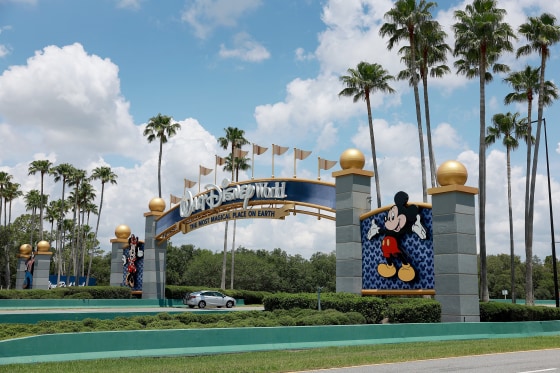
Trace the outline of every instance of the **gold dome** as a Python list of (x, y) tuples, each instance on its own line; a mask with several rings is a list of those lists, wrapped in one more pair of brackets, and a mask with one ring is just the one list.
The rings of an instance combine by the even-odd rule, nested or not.
[(161, 198), (156, 197), (156, 198), (151, 199), (149, 203), (149, 208), (151, 212), (163, 212), (165, 209), (166, 205), (165, 201)]
[(37, 243), (37, 250), (40, 252), (48, 252), (50, 248), (50, 246), (49, 242), (42, 240)]
[(351, 148), (346, 150), (341, 154), (340, 159), (340, 164), (343, 170), (350, 169), (363, 169), (365, 162), (365, 157), (363, 153), (359, 150), (354, 148)]
[(453, 185), (465, 185), (468, 177), (468, 173), (467, 170), (463, 164), (457, 161), (450, 160), (445, 162), (440, 165), (437, 171), (437, 179), (438, 183), (442, 186)]
[(20, 246), (19, 251), (20, 255), (30, 255), (32, 251), (32, 246), (29, 244), (24, 244)]
[(130, 236), (131, 232), (131, 230), (129, 226), (122, 224), (118, 226), (117, 226), (115, 230), (115, 236), (119, 239), (126, 239)]

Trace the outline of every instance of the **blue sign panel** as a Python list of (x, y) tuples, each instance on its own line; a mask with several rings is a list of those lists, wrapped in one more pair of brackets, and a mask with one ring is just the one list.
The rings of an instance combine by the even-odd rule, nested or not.
[(336, 205), (335, 184), (316, 181), (297, 179), (267, 179), (243, 182), (221, 187), (217, 185), (209, 185), (206, 192), (194, 196), (188, 195), (183, 197), (181, 203), (170, 210), (156, 221), (156, 237), (177, 223), (188, 217), (219, 207), (242, 203), (245, 208), (251, 203), (260, 202), (265, 204), (268, 200), (272, 203), (288, 203), (293, 202), (333, 211)]
[(386, 210), (369, 216), (361, 221), (362, 257), (362, 290), (421, 290), (434, 289), (434, 260), (432, 232), (432, 209), (408, 204), (408, 195), (402, 191), (395, 196), (395, 205)]

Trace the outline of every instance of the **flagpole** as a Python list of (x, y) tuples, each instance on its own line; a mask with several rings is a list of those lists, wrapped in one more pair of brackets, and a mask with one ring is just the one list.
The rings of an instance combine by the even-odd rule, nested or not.
[(297, 173), (296, 172), (296, 152), (297, 150), (294, 146), (294, 173), (293, 177), (296, 178)]
[(276, 145), (272, 144), (272, 176), (270, 177), (274, 178), (274, 158), (275, 150), (275, 146)]
[(215, 156), (215, 179), (214, 183), (216, 186), (217, 180), (217, 175), (218, 159), (216, 154)]
[(251, 169), (252, 173), (251, 178), (253, 181), (254, 177), (254, 157), (255, 149), (255, 145), (253, 142), (252, 147), (252, 160)]
[(199, 186), (198, 191), (200, 195), (201, 189), (200, 191), (201, 176), (201, 170), (199, 165), (199, 175), (198, 182)]

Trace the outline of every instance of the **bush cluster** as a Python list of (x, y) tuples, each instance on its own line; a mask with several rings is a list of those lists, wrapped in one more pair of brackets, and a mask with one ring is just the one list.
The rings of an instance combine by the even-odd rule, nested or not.
[[(332, 309), (345, 313), (356, 312), (363, 316), (367, 323), (371, 324), (380, 323), (385, 319), (389, 322), (414, 323), (440, 322), (441, 308), (440, 304), (432, 299), (416, 298), (392, 298), (364, 297), (359, 295), (346, 293), (325, 293), (320, 296), (321, 309)], [(271, 311), (282, 309), (287, 310), (296, 308), (307, 309), (318, 309), (319, 301), (317, 294), (296, 294), (280, 293), (267, 296), (262, 300), (266, 311)]]
[(480, 319), (484, 322), (500, 322), (523, 321), (539, 321), (560, 320), (560, 309), (554, 307), (536, 306), (528, 306), (519, 304), (492, 302), (480, 302)]
[(72, 287), (58, 288), (47, 290), (36, 289), (24, 290), (0, 290), (0, 299), (130, 299), (131, 297), (130, 289), (125, 287), (105, 286), (89, 286), (87, 287)]
[(256, 327), (300, 326), (321, 325), (346, 325), (365, 324), (365, 319), (361, 314), (354, 312), (345, 313), (333, 310), (321, 311), (306, 309), (296, 309), (292, 310), (229, 312), (206, 314), (184, 312), (175, 314), (163, 313), (154, 316), (144, 315), (129, 317), (117, 317), (111, 320), (103, 320), (88, 318), (78, 321), (42, 321), (35, 324), (4, 324), (0, 331), (0, 340), (15, 338), (31, 335), (80, 332), (157, 329), (225, 328)]

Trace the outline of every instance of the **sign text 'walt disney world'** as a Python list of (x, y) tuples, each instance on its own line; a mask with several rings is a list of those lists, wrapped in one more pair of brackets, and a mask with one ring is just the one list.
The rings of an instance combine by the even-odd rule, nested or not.
[(277, 200), (287, 198), (286, 189), (286, 182), (280, 181), (271, 183), (267, 182), (258, 182), (228, 187), (230, 183), (228, 179), (224, 179), (221, 186), (213, 184), (208, 184), (204, 187), (208, 190), (204, 194), (193, 196), (191, 192), (185, 188), (183, 197), (180, 203), (180, 216), (185, 218), (204, 210), (217, 208), (226, 203), (232, 203), (239, 201), (243, 201), (243, 209), (247, 209), (250, 199), (264, 199)]

